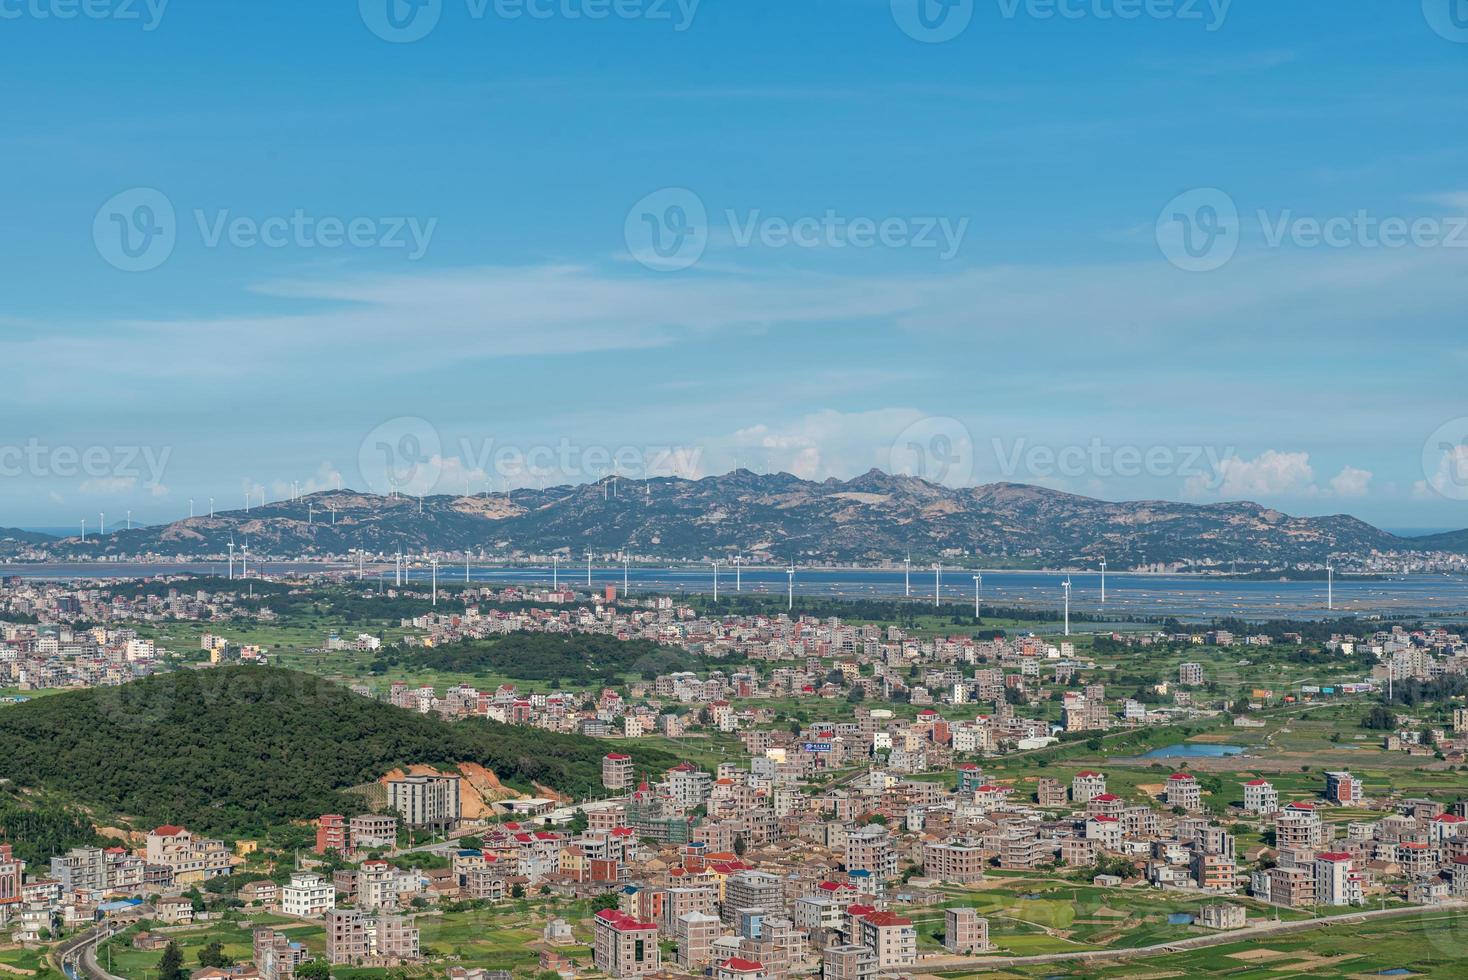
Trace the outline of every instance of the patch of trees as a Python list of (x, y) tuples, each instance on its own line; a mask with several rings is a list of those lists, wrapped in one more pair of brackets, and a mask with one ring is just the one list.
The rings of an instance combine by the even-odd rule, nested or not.
[[(229, 836), (258, 836), (269, 828), (330, 812), (361, 813), (363, 801), (343, 790), (376, 780), (389, 770), (415, 762), (446, 767), (470, 761), (494, 770), (507, 785), (528, 790), (537, 782), (576, 795), (600, 786), (601, 759), (609, 746), (594, 739), (478, 720), (449, 722), (364, 698), (320, 677), (276, 668), (237, 666), (157, 675), (117, 687), (88, 689), (35, 700), (0, 711), (0, 775), (23, 787), (56, 791), (111, 814), (126, 814), (148, 823), (181, 823), (194, 831)], [(666, 751), (632, 748), (639, 768), (669, 768), (679, 760)], [(61, 841), (75, 827), (63, 822), (52, 836)], [(41, 835), (47, 854), (63, 850)]]
[(400, 646), (382, 651), (371, 666), (374, 673), (383, 673), (395, 666), (420, 667), (446, 672), (467, 674), (492, 673), (523, 680), (584, 685), (617, 683), (625, 674), (636, 674), (648, 679), (664, 673), (700, 667), (699, 659), (679, 648), (661, 645), (642, 639), (622, 640), (603, 634), (556, 634), (517, 632), (495, 639), (466, 641), (427, 648)]

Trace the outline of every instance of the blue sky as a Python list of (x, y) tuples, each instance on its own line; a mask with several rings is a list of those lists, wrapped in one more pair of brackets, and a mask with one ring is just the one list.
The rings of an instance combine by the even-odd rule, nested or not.
[(78, 0), (0, 0), (0, 168), (0, 525), (71, 525), (85, 516), (157, 521), (303, 486), (453, 491), (596, 478), (608, 472), (706, 474), (739, 465), (822, 478), (883, 466), (960, 484), (1009, 479), (1115, 499), (1254, 499), (1299, 514), (1349, 512), (1391, 528), (1468, 526), (1463, 322), (1468, 296), (1468, 1), (1394, 3), (976, 0), (917, 19), (916, 0), (499, 0), (437, 0), (395, 36), (383, 0), (326, 3), (91, 0), (94, 16), (64, 17)]

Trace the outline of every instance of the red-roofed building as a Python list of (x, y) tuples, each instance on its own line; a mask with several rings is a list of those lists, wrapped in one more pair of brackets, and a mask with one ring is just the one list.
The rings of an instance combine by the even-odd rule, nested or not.
[(1440, 844), (1468, 832), (1468, 821), (1463, 817), (1447, 813), (1435, 815), (1429, 822), (1429, 831), (1433, 843)]
[(911, 920), (889, 911), (870, 911), (855, 919), (854, 940), (874, 953), (876, 967), (879, 971), (897, 967), (910, 966), (916, 963), (916, 933)]
[(1261, 778), (1248, 781), (1243, 784), (1244, 796), (1243, 810), (1248, 813), (1264, 815), (1273, 813), (1279, 809), (1279, 794), (1269, 781)]
[(1326, 852), (1317, 855), (1315, 865), (1315, 902), (1319, 905), (1361, 905), (1364, 901), (1364, 884), (1361, 874), (1355, 869), (1353, 856), (1345, 852)]
[(770, 974), (760, 962), (737, 957), (731, 957), (715, 965), (715, 980), (769, 980)]
[(1165, 799), (1168, 805), (1190, 811), (1201, 809), (1201, 789), (1195, 777), (1190, 774), (1178, 772), (1171, 775), (1167, 782), (1165, 790)]
[(633, 761), (631, 756), (618, 753), (609, 753), (603, 757), (602, 774), (602, 783), (605, 788), (616, 791), (630, 788), (633, 778)]
[(596, 913), (593, 920), (594, 930), (593, 950), (595, 968), (614, 978), (638, 977), (660, 970), (660, 949), (658, 943), (658, 929), (655, 923), (642, 921), (618, 910), (605, 909)]

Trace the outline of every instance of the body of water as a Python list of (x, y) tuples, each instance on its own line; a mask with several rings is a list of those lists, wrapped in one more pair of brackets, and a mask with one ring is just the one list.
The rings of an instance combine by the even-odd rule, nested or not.
[[(793, 582), (796, 596), (855, 600), (906, 598), (930, 606), (937, 595), (943, 604), (972, 608), (977, 587), (984, 606), (1059, 610), (1065, 600), (1061, 582), (1071, 580), (1071, 616), (1075, 624), (1096, 613), (1124, 623), (1158, 616), (1202, 620), (1231, 616), (1255, 620), (1274, 618), (1305, 619), (1344, 615), (1375, 616), (1458, 616), (1468, 613), (1468, 576), (1423, 575), (1364, 581), (1336, 579), (1331, 611), (1324, 582), (1234, 580), (1202, 576), (1107, 572), (1103, 604), (1100, 573), (947, 568), (938, 577), (932, 569), (869, 570), (798, 568)], [(187, 573), (225, 575), (226, 562), (171, 563), (70, 563), (0, 564), (0, 575), (53, 578), (125, 578)], [(708, 594), (714, 591), (714, 570), (708, 565), (657, 568), (633, 567), (625, 575), (630, 592)], [(566, 564), (557, 569), (539, 566), (475, 564), (468, 570), (471, 581), (536, 586), (557, 583), (584, 590), (588, 583), (585, 565)], [(776, 597), (787, 595), (787, 570), (765, 566), (739, 571), (725, 564), (718, 572), (720, 596), (741, 592)], [(344, 564), (305, 562), (258, 562), (252, 559), (250, 571), (268, 574), (346, 569)], [(625, 584), (621, 566), (593, 563), (589, 582), (596, 590)], [(464, 581), (464, 567), (441, 564), (438, 579), (445, 584)], [(428, 581), (431, 571), (421, 562), (408, 572), (413, 581)], [(369, 566), (368, 576), (392, 580), (392, 566)]]
[(1142, 755), (1141, 758), (1219, 758), (1242, 754), (1245, 750), (1242, 746), (1195, 743), (1171, 745), (1152, 750)]

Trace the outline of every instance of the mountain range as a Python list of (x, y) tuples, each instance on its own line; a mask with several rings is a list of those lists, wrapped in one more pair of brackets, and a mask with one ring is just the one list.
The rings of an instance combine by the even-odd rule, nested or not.
[(1105, 558), (1117, 569), (1161, 562), (1319, 563), (1328, 557), (1387, 552), (1468, 551), (1468, 531), (1402, 538), (1350, 516), (1296, 517), (1248, 501), (1197, 505), (1164, 501), (1109, 502), (1012, 482), (958, 489), (874, 470), (850, 480), (807, 481), (786, 473), (758, 474), (743, 469), (702, 479), (603, 480), (597, 483), (476, 496), (384, 496), (347, 490), (321, 492), (250, 508), (86, 538), (59, 538), (0, 529), (0, 554), (42, 551), (53, 558), (220, 556), (232, 542), (256, 555), (280, 558), (345, 554), (357, 548), (376, 554), (466, 551), (496, 556), (627, 552), (643, 558), (693, 560), (742, 554), (756, 562), (819, 561), (873, 563), (911, 558), (926, 561), (949, 555), (979, 556), (995, 562), (1054, 563)]

